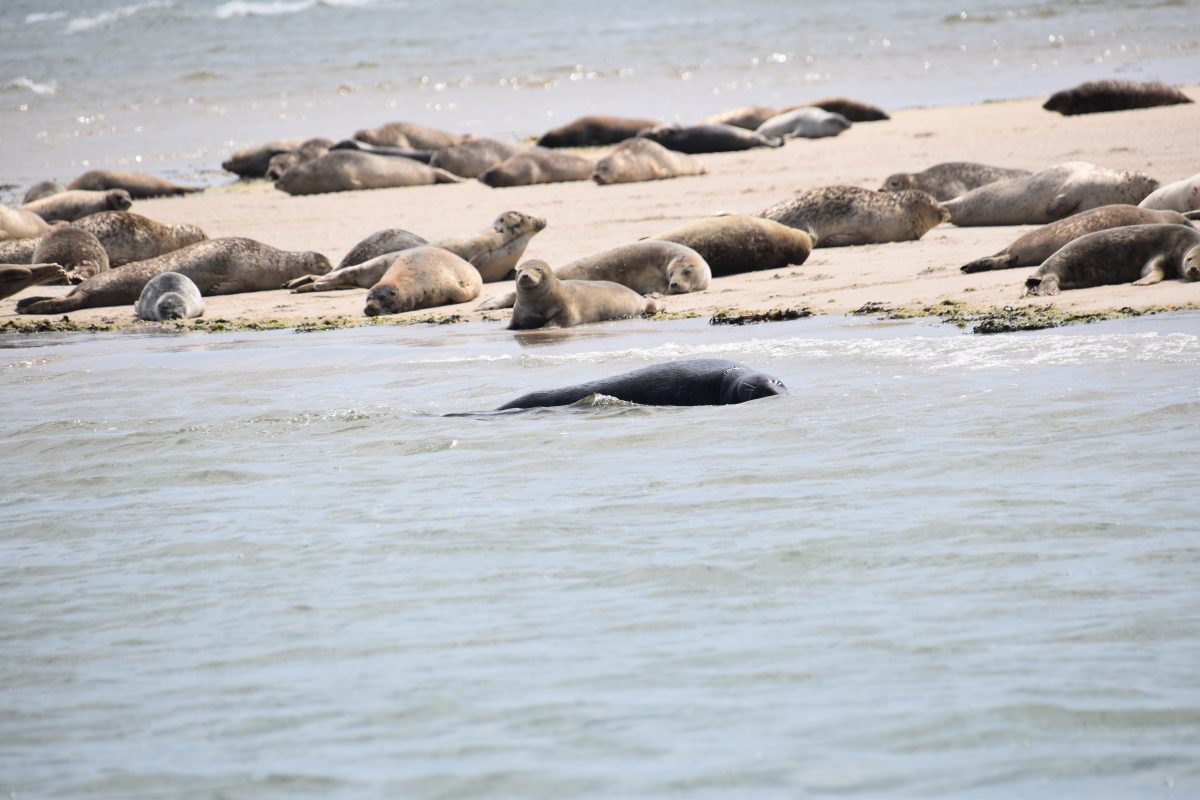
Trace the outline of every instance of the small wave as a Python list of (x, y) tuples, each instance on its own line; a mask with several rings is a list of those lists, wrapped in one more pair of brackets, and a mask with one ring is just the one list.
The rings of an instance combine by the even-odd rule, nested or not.
[(301, 13), (316, 7), (349, 8), (367, 7), (374, 4), (376, 0), (231, 0), (217, 7), (214, 12), (215, 17), (222, 20), (253, 16), (274, 16)]
[(41, 12), (28, 14), (25, 19), (27, 25), (39, 24), (39, 23), (64, 19), (68, 17), (68, 12), (64, 11), (55, 11), (53, 12)]
[(57, 82), (52, 80), (44, 83), (39, 83), (25, 76), (21, 76), (8, 82), (4, 87), (6, 91), (18, 91), (25, 90), (41, 96), (47, 96), (57, 93), (59, 86)]
[(183, 76), (182, 80), (186, 82), (201, 82), (217, 80), (223, 80), (226, 76), (208, 69), (203, 69), (189, 73)]
[(124, 6), (110, 11), (106, 11), (91, 17), (76, 17), (67, 24), (66, 32), (70, 34), (84, 32), (109, 25), (148, 10), (165, 9), (174, 7), (174, 3), (170, 0), (152, 0), (151, 2), (135, 5)]

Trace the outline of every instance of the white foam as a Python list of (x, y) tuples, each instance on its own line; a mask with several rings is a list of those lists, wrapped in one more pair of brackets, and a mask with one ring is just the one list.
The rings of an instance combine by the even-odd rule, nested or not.
[(373, 5), (375, 0), (231, 0), (217, 7), (214, 11), (214, 16), (221, 20), (253, 16), (274, 16), (301, 13), (316, 7), (355, 8)]
[(57, 82), (52, 80), (44, 83), (39, 83), (25, 76), (21, 76), (8, 82), (5, 86), (6, 89), (17, 90), (26, 90), (38, 95), (47, 96), (57, 93), (59, 86)]
[(68, 17), (68, 12), (64, 11), (56, 11), (52, 12), (44, 12), (28, 14), (25, 19), (26, 24), (30, 25), (37, 24), (44, 22), (61, 20)]
[(76, 17), (67, 24), (66, 32), (70, 34), (83, 32), (106, 26), (148, 10), (171, 8), (175, 4), (169, 0), (154, 0), (141, 4), (125, 6), (89, 17)]

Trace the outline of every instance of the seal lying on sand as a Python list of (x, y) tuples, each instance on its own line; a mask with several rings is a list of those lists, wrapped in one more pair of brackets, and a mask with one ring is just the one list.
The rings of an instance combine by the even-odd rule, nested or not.
[(691, 154), (738, 151), (760, 147), (781, 147), (785, 141), (780, 137), (767, 136), (730, 125), (709, 124), (684, 127), (676, 124), (657, 126), (640, 131), (638, 135), (656, 142), (671, 150)]
[(304, 140), (300, 139), (275, 140), (274, 141), (237, 151), (221, 163), (222, 168), (243, 178), (260, 178), (265, 177), (268, 164), (275, 155), (293, 151), (300, 147)]
[(71, 222), (91, 214), (103, 211), (125, 211), (132, 205), (132, 199), (129, 193), (122, 188), (103, 191), (77, 190), (63, 191), (23, 205), (22, 209), (35, 213), (47, 222), (62, 221)]
[(23, 239), (29, 239), (43, 235), (50, 229), (48, 223), (35, 213), (22, 209), (15, 209), (0, 205), (0, 242)]
[(897, 192), (878, 192), (851, 186), (828, 186), (802, 192), (790, 199), (782, 201), (756, 214), (806, 232), (811, 236), (815, 247), (824, 247), (915, 240), (940, 223), (950, 218), (946, 209), (925, 192), (909, 190)]
[(998, 167), (972, 162), (944, 162), (917, 173), (896, 173), (886, 179), (880, 191), (898, 191), (906, 189), (925, 191), (939, 201), (949, 200), (981, 186), (1000, 180), (1031, 175), (1031, 171)]
[(715, 277), (803, 264), (813, 249), (813, 241), (808, 233), (774, 221), (745, 215), (732, 214), (693, 220), (652, 238), (675, 242), (693, 249), (703, 257)]
[(479, 178), (484, 172), (525, 149), (523, 145), (487, 138), (478, 138), (469, 140), (458, 145), (436, 151), (429, 162), (431, 166), (444, 169), (463, 178)]
[(432, 246), (422, 246), (379, 257), (390, 260), (390, 265), (378, 283), (371, 288), (364, 310), (365, 315), (373, 317), (383, 314), (394, 314), (420, 309), (468, 302), (478, 297), (483, 286), (478, 271), (466, 261), (446, 250)]
[(207, 239), (207, 234), (197, 226), (186, 224), (164, 224), (132, 212), (111, 212), (94, 213), (71, 224), (96, 236), (107, 253), (110, 267), (117, 267), (137, 261), (144, 261)]
[(276, 181), (286, 172), (297, 165), (311, 161), (328, 153), (333, 145), (331, 140), (324, 138), (313, 138), (303, 142), (295, 149), (277, 154), (270, 159), (264, 176), (269, 180)]
[(1165, 185), (1154, 191), (1139, 203), (1139, 207), (1146, 209), (1169, 210), (1184, 213), (1200, 210), (1200, 173), (1188, 178)]
[(882, 108), (857, 100), (844, 97), (829, 97), (807, 104), (809, 105), (842, 115), (852, 123), (890, 120), (889, 116)]
[(524, 263), (517, 269), (516, 282), (517, 294), (509, 329), (530, 329), (544, 327), (569, 327), (586, 323), (655, 314), (659, 309), (655, 301), (645, 298), (627, 287), (608, 281), (559, 280), (545, 261), (532, 260)]
[(144, 174), (110, 170), (93, 170), (84, 173), (67, 184), (67, 190), (77, 189), (99, 191), (105, 191), (111, 189), (125, 189), (133, 199), (143, 199), (155, 197), (189, 194), (203, 191), (202, 188), (178, 185), (164, 179)]
[(531, 147), (522, 150), (483, 172), (479, 177), (480, 181), (495, 188), (559, 182), (587, 180), (591, 177), (595, 165), (591, 159), (569, 153), (564, 153), (541, 147)]
[(353, 138), (372, 145), (415, 149), (416, 150), (436, 150), (461, 144), (467, 137), (409, 122), (392, 122), (368, 129), (360, 130), (354, 133)]
[(133, 304), (149, 279), (163, 272), (174, 271), (191, 278), (204, 296), (230, 294), (276, 289), (290, 279), (306, 274), (328, 272), (330, 265), (327, 258), (320, 253), (283, 251), (253, 240), (242, 238), (221, 238), (200, 242), (151, 259), (130, 264), (102, 273), (83, 282), (62, 298), (27, 297), (17, 303), (17, 312), (24, 314), (62, 314), (85, 308)]
[(850, 127), (852, 123), (845, 117), (840, 114), (813, 107), (800, 107), (776, 115), (762, 123), (755, 131), (761, 135), (769, 137), (821, 138), (836, 136)]
[(1159, 186), (1158, 181), (1141, 173), (1112, 170), (1085, 162), (1066, 162), (1024, 177), (1012, 178), (987, 184), (946, 202), (945, 206), (950, 212), (950, 219), (956, 226), (986, 226), (1048, 223), (1078, 212), (1106, 205), (1121, 204), (1137, 204)]
[(57, 282), (63, 282), (67, 281), (67, 275), (60, 265), (51, 263), (33, 264), (10, 264), (0, 263), (0, 299), (8, 297), (21, 291), (31, 286)]
[(1109, 229), (1088, 234), (1068, 244), (1047, 259), (1037, 271), (1025, 281), (1027, 295), (1053, 295), (1065, 290), (1131, 282), (1138, 286), (1155, 284), (1165, 279), (1178, 277), (1190, 281), (1200, 280), (1200, 230), (1179, 225), (1149, 224)]
[(26, 192), (22, 201), (23, 205), (67, 190), (54, 180), (45, 180), (37, 183), (30, 187)]
[(135, 304), (135, 314), (139, 319), (147, 321), (158, 321), (199, 317), (203, 314), (204, 306), (200, 291), (191, 279), (179, 273), (168, 271), (155, 276), (147, 282)]
[(275, 187), (291, 195), (304, 195), (332, 192), (461, 182), (460, 178), (440, 169), (435, 169), (412, 159), (385, 156), (351, 150), (332, 150), (324, 155), (288, 169), (275, 183)]
[(786, 386), (776, 377), (756, 371), (736, 361), (721, 359), (696, 359), (657, 364), (606, 378), (564, 388), (531, 392), (502, 405), (497, 410), (517, 409), (569, 405), (593, 395), (605, 395), (627, 402), (649, 405), (689, 406), (735, 404), (765, 397), (789, 394)]
[(1169, 105), (1193, 103), (1190, 97), (1178, 90), (1160, 82), (1141, 82), (1125, 80), (1102, 80), (1083, 83), (1070, 89), (1054, 93), (1042, 107), (1047, 110), (1054, 111), (1064, 115), (1073, 115), (1124, 110)]
[(961, 267), (961, 271), (967, 273), (1039, 265), (1068, 243), (1092, 232), (1131, 225), (1152, 224), (1174, 224), (1191, 226), (1190, 222), (1179, 212), (1146, 210), (1130, 205), (1109, 205), (1076, 214), (1056, 222), (1050, 223), (1022, 236), (994, 255), (976, 260)]
[(686, 176), (706, 174), (708, 170), (700, 161), (690, 156), (672, 151), (649, 139), (642, 137), (636, 137), (625, 140), (609, 154), (596, 162), (592, 176), (593, 180), (599, 185), (657, 180)]
[(72, 225), (57, 225), (37, 240), (37, 246), (33, 254), (33, 261), (43, 263), (54, 263), (63, 267), (67, 272), (68, 282), (79, 283), (97, 274), (107, 271), (110, 267), (109, 257), (101, 242), (93, 234)]
[(597, 146), (617, 143), (634, 136), (640, 131), (658, 124), (657, 120), (594, 115), (588, 115), (576, 119), (565, 125), (546, 131), (537, 141), (537, 146), (551, 148)]
[(758, 105), (751, 105), (738, 107), (704, 118), (701, 124), (724, 124), (753, 131), (770, 118), (778, 114), (779, 110), (773, 107)]

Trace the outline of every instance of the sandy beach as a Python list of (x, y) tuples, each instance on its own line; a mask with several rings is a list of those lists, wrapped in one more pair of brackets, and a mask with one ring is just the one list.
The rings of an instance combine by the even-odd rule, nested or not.
[[(1200, 126), (1200, 104), (1068, 117), (1042, 110), (1043, 97), (1025, 100), (895, 111), (890, 121), (857, 124), (837, 138), (792, 141), (782, 148), (699, 156), (711, 171), (705, 176), (602, 187), (587, 181), (493, 190), (480, 182), (291, 197), (260, 181), (218, 187), (193, 196), (136, 202), (132, 210), (163, 222), (199, 224), (211, 237), (246, 236), (283, 249), (320, 251), (335, 264), (358, 241), (380, 228), (401, 227), (430, 239), (465, 235), (487, 226), (496, 215), (511, 208), (547, 218), (549, 226), (533, 240), (524, 255), (556, 265), (661, 232), (685, 221), (717, 212), (754, 213), (798, 191), (835, 183), (876, 189), (891, 172), (917, 171), (942, 161), (970, 161), (1035, 170), (1068, 160), (1085, 160), (1111, 168), (1143, 171), (1165, 184), (1194, 174), (1198, 169), (1192, 132)], [(1022, 283), (1035, 267), (966, 275), (958, 270), (962, 264), (998, 250), (1035, 226), (962, 228), (943, 223), (918, 241), (815, 250), (804, 265), (715, 279), (705, 292), (667, 297), (663, 302), (669, 314), (754, 313), (783, 307), (839, 316), (870, 305), (912, 313), (953, 303), (971, 311), (1052, 304), (1067, 313), (1200, 307), (1200, 284), (1169, 280), (1148, 288), (1125, 285), (1070, 291), (1053, 298), (1022, 298)], [(298, 295), (282, 290), (206, 298), (205, 327), (216, 319), (247, 326), (268, 321), (289, 326), (333, 320), (363, 321), (364, 289)], [(485, 285), (479, 301), (398, 315), (394, 320), (506, 320), (509, 312), (478, 312), (479, 303), (512, 287), (509, 281)], [(87, 309), (69, 315), (75, 325), (136, 326), (131, 306)], [(24, 296), (65, 294), (69, 287), (34, 287), (4, 301), (0, 323), (11, 329), (40, 319), (15, 314), (15, 302)], [(1200, 100), (1200, 87), (1184, 90)]]

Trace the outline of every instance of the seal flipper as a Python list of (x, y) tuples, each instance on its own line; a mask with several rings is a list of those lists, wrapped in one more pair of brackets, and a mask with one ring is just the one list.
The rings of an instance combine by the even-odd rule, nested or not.
[(515, 305), (516, 295), (515, 291), (505, 294), (501, 294), (479, 305), (476, 310), (483, 311), (511, 308)]
[(1047, 206), (1047, 212), (1052, 220), (1062, 219), (1076, 212), (1081, 202), (1080, 198), (1071, 196), (1070, 192), (1063, 192), (1055, 197)]
[(1023, 296), (1048, 296), (1060, 294), (1058, 276), (1054, 274), (1048, 274), (1040, 276), (1036, 275), (1032, 276), (1025, 281), (1026, 290)]
[(74, 293), (61, 298), (37, 296), (24, 298), (16, 303), (16, 311), (20, 314), (53, 314), (64, 313), (77, 310), (82, 307), (81, 295), (75, 296)]
[[(309, 274), (298, 277), (282, 284), (281, 288), (290, 290), (294, 292), (300, 289), (300, 287), (308, 286), (316, 281), (320, 276)], [(310, 288), (304, 291), (312, 291)]]
[(1159, 283), (1164, 280), (1166, 259), (1165, 255), (1158, 255), (1150, 260), (1143, 266), (1141, 278), (1132, 283), (1136, 286), (1145, 286)]
[(1019, 257), (1015, 254), (1007, 254), (1003, 255), (998, 255), (981, 258), (960, 267), (960, 270), (965, 273), (974, 273), (978, 272), (1012, 268), (1019, 266)]

